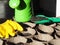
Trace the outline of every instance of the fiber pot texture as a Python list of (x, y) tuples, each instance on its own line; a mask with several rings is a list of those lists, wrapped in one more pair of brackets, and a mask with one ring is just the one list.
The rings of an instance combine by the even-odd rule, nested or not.
[(11, 37), (8, 39), (0, 39), (0, 45), (60, 45), (59, 41), (60, 43), (60, 23), (57, 23), (56, 25), (56, 23), (48, 25), (46, 25), (38, 24), (38, 25), (34, 23), (30, 22), (25, 22), (27, 23), (21, 23), (21, 24), (24, 29), (24, 31), (22, 32), (17, 32), (16, 36), (15, 37)]

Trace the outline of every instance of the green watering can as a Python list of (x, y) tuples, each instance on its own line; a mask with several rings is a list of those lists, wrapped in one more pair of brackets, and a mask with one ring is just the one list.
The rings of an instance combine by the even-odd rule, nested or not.
[(31, 0), (10, 0), (9, 2), (9, 6), (14, 9), (15, 9), (15, 13), (14, 20), (18, 22), (25, 22), (30, 21), (32, 15), (31, 12), (31, 5), (30, 7)]
[(50, 23), (60, 23), (60, 18), (58, 17), (49, 17), (42, 15), (36, 15), (38, 16), (34, 17), (34, 20), (32, 17), (31, 21), (37, 23), (35, 24), (39, 24)]

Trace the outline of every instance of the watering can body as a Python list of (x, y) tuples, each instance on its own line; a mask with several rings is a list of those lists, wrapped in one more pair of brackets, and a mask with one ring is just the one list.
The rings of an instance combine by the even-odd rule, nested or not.
[(31, 0), (26, 1), (28, 0), (10, 0), (9, 2), (9, 6), (14, 9), (15, 9), (15, 13), (14, 20), (18, 22), (25, 22), (29, 21), (32, 15), (31, 14), (31, 8), (30, 3), (31, 5)]

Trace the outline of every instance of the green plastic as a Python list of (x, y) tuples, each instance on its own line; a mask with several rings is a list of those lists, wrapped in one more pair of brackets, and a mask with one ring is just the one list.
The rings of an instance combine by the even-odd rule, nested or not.
[(41, 21), (35, 21), (36, 24), (40, 24), (49, 23), (51, 21), (49, 20), (43, 20)]
[[(9, 2), (9, 6), (14, 9), (15, 9), (15, 13), (14, 20), (18, 22), (25, 22), (30, 21), (32, 15), (31, 12), (31, 5), (30, 7), (31, 0), (10, 0)], [(22, 4), (23, 7), (21, 7)], [(22, 1), (23, 1), (23, 2), (22, 3)]]
[(53, 22), (60, 23), (60, 18), (55, 17), (54, 17), (47, 18)]
[[(42, 15), (38, 15), (35, 17), (39, 18), (37, 17), (42, 17), (43, 18), (44, 17), (44, 20), (41, 19), (34, 22), (37, 24), (41, 24), (48, 23), (60, 23), (60, 18), (56, 17), (49, 17)], [(46, 17), (48, 19), (45, 20)]]

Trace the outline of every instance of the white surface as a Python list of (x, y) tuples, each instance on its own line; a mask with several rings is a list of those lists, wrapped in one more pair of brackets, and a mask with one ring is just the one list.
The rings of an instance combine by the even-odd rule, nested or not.
[(56, 17), (60, 16), (60, 0), (55, 0), (57, 1), (56, 4)]
[[(0, 18), (4, 18), (5, 16), (5, 12), (3, 11), (5, 11), (3, 2), (0, 2)], [(8, 12), (7, 11), (7, 13), (8, 13)]]

